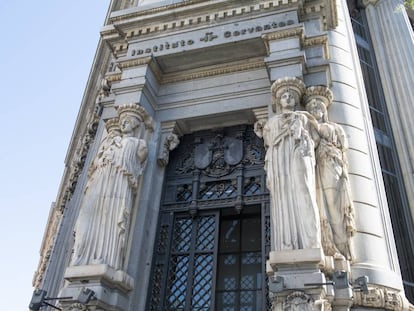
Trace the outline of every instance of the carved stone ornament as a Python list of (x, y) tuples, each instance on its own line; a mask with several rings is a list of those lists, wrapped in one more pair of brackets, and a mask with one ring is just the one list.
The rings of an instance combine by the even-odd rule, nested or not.
[(400, 311), (408, 309), (404, 307), (404, 299), (402, 293), (381, 287), (369, 287), (367, 292), (360, 291), (356, 290), (353, 291), (354, 299), (354, 305), (359, 306), (371, 308), (383, 308), (387, 310)]
[(205, 170), (205, 173), (210, 176), (223, 176), (223, 174), (228, 174), (243, 158), (243, 141), (240, 139), (232, 137), (225, 137), (221, 134), (217, 134), (215, 138), (206, 142), (196, 145), (194, 152), (194, 161), (195, 167), (201, 170)]
[(299, 291), (295, 291), (287, 296), (284, 305), (284, 311), (316, 311), (315, 304), (313, 298), (303, 292)]
[(89, 308), (87, 306), (80, 303), (73, 303), (75, 304), (71, 304), (66, 310), (67, 311), (89, 311)]
[(169, 153), (177, 147), (180, 142), (180, 141), (177, 135), (173, 133), (169, 133), (169, 134), (165, 136), (160, 151), (157, 161), (159, 165), (164, 167), (168, 164), (169, 160)]

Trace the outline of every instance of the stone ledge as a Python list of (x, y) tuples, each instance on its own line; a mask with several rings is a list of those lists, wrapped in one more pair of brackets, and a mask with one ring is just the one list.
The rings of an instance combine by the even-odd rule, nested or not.
[(313, 266), (322, 267), (324, 266), (325, 258), (322, 249), (318, 248), (313, 249), (301, 249), (293, 250), (271, 251), (269, 254), (269, 258), (268, 263), (272, 268), (274, 272), (281, 268)]
[(73, 266), (68, 267), (65, 272), (64, 278), (71, 282), (76, 282), (97, 281), (103, 282), (107, 284), (112, 287), (117, 288), (124, 291), (131, 291), (134, 287), (134, 279), (125, 272), (121, 270), (115, 270), (109, 266), (105, 264), (95, 265)]

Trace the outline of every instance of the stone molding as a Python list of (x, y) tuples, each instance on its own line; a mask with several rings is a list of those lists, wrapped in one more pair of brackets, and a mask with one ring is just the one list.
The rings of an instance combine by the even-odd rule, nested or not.
[(75, 154), (73, 158), (72, 162), (69, 166), (70, 171), (68, 180), (65, 184), (62, 197), (59, 203), (58, 208), (63, 211), (67, 203), (71, 198), (74, 192), (80, 175), (84, 166), (86, 159), (87, 154), (94, 140), (98, 125), (99, 119), (99, 115), (94, 108), (95, 112), (89, 116), (89, 121), (82, 136), (78, 141)]
[(45, 273), (47, 265), (51, 255), (55, 239), (56, 232), (62, 216), (62, 211), (56, 208), (56, 204), (52, 203), (51, 209), (49, 215), (46, 228), (47, 228), (43, 238), (42, 244), (40, 252), (40, 258), (39, 262), (38, 267), (34, 275), (32, 283), (33, 287), (40, 288), (44, 273)]
[[(189, 70), (177, 73), (167, 74), (163, 73), (155, 61), (150, 57), (144, 57), (136, 59), (123, 61), (119, 63), (121, 69), (136, 67), (149, 64), (150, 67), (158, 83), (161, 84), (173, 83), (204, 78), (214, 76), (227, 74), (266, 67), (262, 57), (251, 59), (247, 61), (246, 60), (229, 63), (224, 65), (203, 67), (200, 69)], [(114, 74), (108, 73), (105, 78), (110, 82), (120, 82), (122, 79), (122, 73), (118, 73)]]
[(329, 59), (330, 58), (329, 54), (328, 39), (327, 33), (322, 35), (310, 37), (305, 37), (303, 43), (303, 47), (308, 48), (306, 47), (322, 46), (324, 50), (324, 53), (325, 59)]
[(109, 73), (111, 74), (107, 74), (106, 77), (107, 81), (111, 83), (114, 82), (118, 82), (122, 80), (122, 73)]
[(160, 78), (159, 83), (163, 84), (168, 83), (172, 83), (191, 80), (204, 78), (214, 76), (227, 74), (231, 73), (244, 71), (261, 68), (264, 68), (265, 66), (263, 58), (259, 58), (248, 61), (241, 61), (228, 64), (221, 66), (215, 66), (204, 68), (201, 70), (197, 70), (183, 73), (175, 74), (168, 74), (159, 76)]
[(141, 58), (129, 59), (124, 61), (120, 61), (118, 64), (118, 66), (122, 69), (120, 70), (127, 68), (140, 66), (144, 65), (148, 65), (151, 62), (152, 58), (153, 57), (143, 57)]
[(289, 38), (295, 38), (295, 37), (299, 38), (302, 45), (303, 45), (304, 39), (304, 29), (303, 24), (298, 24), (300, 25), (295, 25), (292, 27), (278, 31), (273, 32), (264, 34), (262, 35), (262, 39), (264, 40), (266, 47), (267, 54), (269, 55), (270, 53), (269, 45), (269, 41), (277, 40), (281, 40)]

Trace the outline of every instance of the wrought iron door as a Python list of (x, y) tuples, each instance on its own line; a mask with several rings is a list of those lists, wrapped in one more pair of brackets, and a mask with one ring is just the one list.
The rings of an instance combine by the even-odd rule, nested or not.
[(171, 153), (169, 166), (166, 173), (163, 200), (160, 210), (158, 235), (154, 251), (151, 285), (147, 305), (147, 310), (220, 311), (255, 311), (268, 309), (268, 297), (265, 264), (270, 247), (268, 194), (265, 188), (265, 175), (263, 170), (264, 152), (262, 141), (256, 137), (251, 126), (239, 126), (213, 131), (204, 131), (182, 137), (179, 147)]

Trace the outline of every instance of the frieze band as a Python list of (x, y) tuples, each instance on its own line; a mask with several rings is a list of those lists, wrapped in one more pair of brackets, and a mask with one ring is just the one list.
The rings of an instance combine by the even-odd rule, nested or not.
[[(277, 22), (275, 21), (262, 25), (253, 26), (235, 30), (231, 31), (225, 31), (222, 36), (218, 35), (213, 32), (206, 32), (204, 36), (200, 37), (198, 41), (207, 43), (219, 38), (223, 38), (228, 39), (233, 37), (237, 37), (249, 34), (257, 33), (261, 33), (263, 31), (275, 29), (295, 24), (295, 21), (291, 19), (290, 20)], [(167, 42), (159, 44), (154, 45), (153, 47), (149, 47), (141, 49), (132, 49), (131, 56), (137, 56), (147, 54), (151, 54), (163, 51), (168, 50), (176, 49), (180, 47), (192, 46), (197, 42), (191, 38), (187, 40), (183, 39), (172, 42)]]

